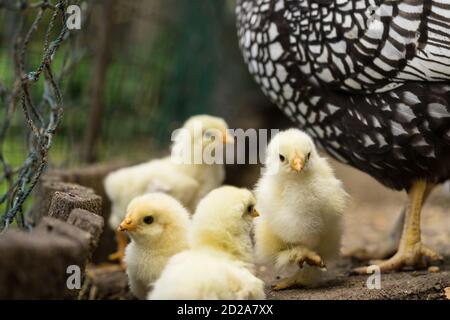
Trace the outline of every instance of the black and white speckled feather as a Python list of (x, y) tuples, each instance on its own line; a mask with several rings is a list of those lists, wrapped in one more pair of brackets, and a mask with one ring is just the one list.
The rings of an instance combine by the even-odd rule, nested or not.
[(322, 147), (333, 157), (367, 172), (386, 185), (398, 189), (409, 188), (414, 179), (423, 178), (433, 182), (440, 182), (450, 178), (450, 3), (446, 0), (276, 0), (238, 0), (237, 12), (240, 46), (251, 73), (266, 95), (274, 102), (295, 122), (313, 136)]

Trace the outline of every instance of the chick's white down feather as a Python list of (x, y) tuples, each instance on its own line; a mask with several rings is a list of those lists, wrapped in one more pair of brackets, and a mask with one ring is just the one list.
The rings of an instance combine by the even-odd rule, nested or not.
[[(280, 269), (295, 265), (308, 250), (315, 252), (327, 263), (339, 254), (341, 234), (341, 218), (346, 206), (348, 196), (339, 180), (335, 178), (333, 171), (326, 159), (319, 156), (311, 138), (300, 130), (292, 129), (277, 134), (270, 143), (267, 150), (266, 168), (256, 187), (257, 207), (262, 216), (257, 220), (255, 229), (256, 251), (257, 258), (262, 262), (274, 264)], [(317, 268), (312, 268), (306, 265), (295, 274), (297, 284), (309, 285), (314, 284), (320, 279), (321, 271)], [(299, 166), (300, 170), (294, 170), (295, 164)]]
[(169, 259), (174, 255), (188, 248), (188, 233), (190, 223), (188, 211), (176, 200), (170, 196), (160, 193), (153, 193), (135, 198), (129, 205), (127, 211), (127, 215), (124, 221), (121, 225), (128, 230), (131, 240), (125, 251), (125, 260), (127, 267), (127, 273), (131, 291), (137, 298), (144, 299), (147, 295), (152, 285), (157, 279), (166, 265)]
[(172, 257), (154, 287), (148, 298), (153, 300), (168, 299), (264, 299), (263, 282), (254, 276), (253, 251), (250, 235), (252, 224), (251, 213), (256, 201), (249, 190), (226, 186), (214, 190), (201, 200), (194, 215), (191, 233), (190, 249)]
[(112, 203), (112, 210), (109, 221), (111, 228), (115, 229), (124, 218), (127, 205), (133, 198), (148, 192), (163, 192), (171, 195), (177, 199), (192, 212), (200, 199), (211, 190), (221, 185), (224, 179), (224, 169), (222, 164), (196, 164), (193, 160), (195, 152), (200, 153), (200, 158), (205, 147), (222, 145), (222, 141), (213, 140), (204, 133), (215, 129), (226, 137), (227, 125), (223, 119), (205, 115), (191, 117), (184, 125), (183, 128), (189, 139), (184, 139), (180, 135), (175, 137), (172, 148), (182, 152), (181, 157), (189, 162), (179, 163), (169, 156), (162, 159), (152, 160), (148, 162), (118, 170), (109, 174), (104, 181), (105, 190)]

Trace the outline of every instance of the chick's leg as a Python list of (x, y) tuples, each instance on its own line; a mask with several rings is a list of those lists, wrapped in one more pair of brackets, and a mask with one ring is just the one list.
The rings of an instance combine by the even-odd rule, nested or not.
[[(397, 253), (390, 259), (382, 261), (377, 264), (379, 267), (381, 272), (387, 272), (401, 269), (406, 266), (413, 267), (417, 267), (426, 265), (424, 259), (427, 258), (433, 261), (442, 260), (441, 256), (423, 245), (421, 241), (420, 216), (421, 210), (427, 196), (431, 191), (434, 186), (423, 180), (418, 180), (413, 185), (408, 194), (409, 198), (402, 235)], [(367, 274), (367, 267), (355, 269), (356, 273), (363, 274)]]
[(123, 268), (125, 268), (124, 256), (125, 254), (125, 249), (128, 243), (128, 239), (126, 235), (122, 232), (116, 230), (117, 251), (116, 252), (109, 255), (109, 260), (115, 261), (118, 260)]

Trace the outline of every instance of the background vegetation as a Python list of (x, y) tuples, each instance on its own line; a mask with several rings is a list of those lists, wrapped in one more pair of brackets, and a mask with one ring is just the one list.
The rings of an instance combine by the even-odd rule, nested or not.
[[(234, 18), (235, 0), (91, 0), (78, 2), (82, 9), (82, 30), (72, 30), (69, 37), (53, 58), (53, 69), (62, 74), (60, 85), (64, 99), (64, 115), (56, 133), (49, 156), (49, 168), (67, 168), (91, 163), (122, 159), (141, 161), (165, 151), (170, 141), (170, 133), (192, 114), (207, 113), (222, 116), (234, 127), (259, 127), (265, 112), (261, 110), (272, 110), (249, 76), (239, 51)], [(13, 34), (18, 27), (17, 15), (0, 7), (0, 84), (10, 91), (14, 84), (14, 69), (12, 61)], [(29, 133), (21, 111), (17, 109), (3, 146), (3, 153), (13, 167), (23, 162), (29, 149)], [(26, 65), (31, 70), (37, 67), (42, 56), (43, 36), (46, 28), (38, 28), (29, 45), (26, 57)], [(36, 83), (32, 92), (33, 97), (43, 96), (44, 83)], [(25, 26), (30, 28), (36, 13), (30, 10), (26, 12)], [(6, 106), (0, 98), (0, 117), (4, 116)], [(41, 25), (47, 25), (51, 15), (44, 14)], [(0, 194), (5, 191), (5, 183), (0, 183)], [(19, 1), (9, 0), (8, 3), (19, 4)]]
[[(239, 103), (239, 94), (254, 86), (248, 77), (238, 49), (234, 23), (234, 1), (192, 0), (188, 1), (166, 0), (139, 1), (112, 0), (108, 1), (87, 1), (83, 3), (82, 30), (72, 32), (75, 40), (63, 50), (70, 50), (71, 58), (78, 61), (62, 83), (64, 95), (64, 116), (51, 152), (53, 166), (73, 166), (85, 162), (99, 161), (116, 157), (130, 157), (141, 156), (165, 147), (169, 133), (190, 115), (203, 112), (232, 116)], [(3, 11), (0, 20), (1, 30), (0, 77), (4, 83), (11, 84), (14, 71), (11, 66), (8, 24), (13, 28), (13, 22), (8, 19), (8, 12)], [(24, 146), (21, 142), (24, 124), (18, 112), (8, 140), (8, 155), (16, 157), (20, 162)], [(91, 155), (85, 155), (86, 132), (93, 129), (98, 135)], [(30, 46), (37, 54), (30, 53), (30, 65), (36, 64), (40, 60), (39, 52), (40, 40), (38, 36)], [(101, 105), (101, 116), (92, 124), (92, 109), (97, 107), (96, 103)], [(62, 49), (55, 57), (55, 66), (60, 65), (65, 53)], [(104, 74), (104, 80), (99, 84), (99, 72)]]

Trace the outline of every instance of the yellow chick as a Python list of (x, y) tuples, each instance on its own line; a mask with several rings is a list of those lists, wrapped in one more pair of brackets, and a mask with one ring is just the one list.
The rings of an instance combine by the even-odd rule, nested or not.
[[(109, 225), (115, 231), (119, 224), (124, 218), (127, 206), (132, 199), (140, 195), (150, 192), (161, 192), (169, 194), (178, 200), (193, 213), (199, 200), (210, 191), (223, 183), (225, 173), (223, 164), (209, 163), (203, 160), (205, 152), (215, 148), (221, 150), (224, 143), (233, 143), (233, 137), (227, 132), (228, 126), (223, 119), (206, 115), (200, 115), (189, 118), (174, 139), (171, 156), (118, 170), (109, 174), (105, 179), (104, 184), (106, 192), (112, 204), (111, 214), (109, 220)], [(116, 233), (118, 248), (117, 252), (110, 256), (111, 260), (121, 260), (128, 240), (121, 232)]]
[(157, 279), (170, 258), (174, 255), (188, 248), (188, 233), (190, 222), (188, 211), (176, 200), (172, 197), (162, 193), (151, 193), (136, 198), (131, 201), (127, 209), (127, 214), (124, 220), (120, 223), (119, 230), (129, 234), (131, 241), (126, 248), (124, 260), (126, 264), (126, 271), (129, 279), (129, 283), (131, 291), (137, 298), (144, 299), (147, 295), (153, 283)]
[(255, 198), (249, 190), (225, 186), (214, 190), (201, 200), (194, 215), (191, 234), (190, 250), (178, 254), (172, 257), (154, 287), (148, 298), (152, 300), (185, 299), (192, 300), (215, 299), (265, 299), (263, 282), (254, 276), (253, 249), (250, 233), (252, 228), (252, 218), (258, 216), (255, 206)]
[(320, 157), (311, 138), (305, 133), (296, 129), (289, 129), (276, 135), (269, 144), (267, 151), (266, 163), (262, 176), (257, 184), (255, 192), (261, 217), (257, 222), (255, 228), (256, 254), (259, 261), (275, 265), (278, 270), (288, 270), (290, 265), (295, 267), (295, 274), (282, 280), (272, 288), (278, 290), (299, 286), (316, 285), (322, 277), (325, 265), (338, 256), (342, 230), (341, 219), (347, 203), (348, 196), (343, 187), (341, 181), (336, 178), (332, 169), (325, 158)]

